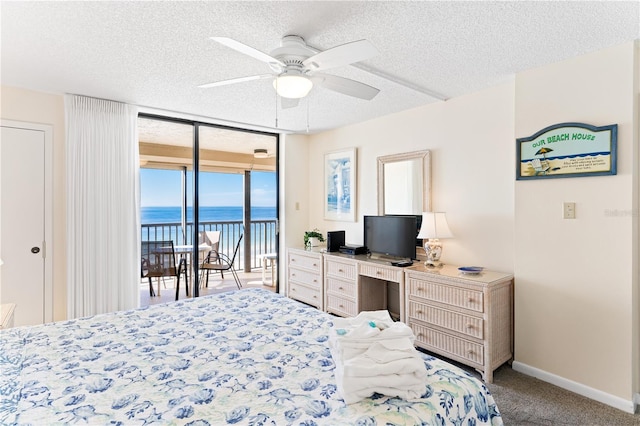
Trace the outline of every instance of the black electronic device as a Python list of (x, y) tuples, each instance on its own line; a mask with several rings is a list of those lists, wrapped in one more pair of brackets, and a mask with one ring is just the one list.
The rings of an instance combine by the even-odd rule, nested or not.
[(410, 261), (399, 261), (391, 262), (392, 267), (393, 266), (400, 267), (406, 267), (411, 266), (413, 265), (413, 261), (409, 260)]
[(364, 246), (344, 245), (340, 247), (339, 251), (342, 253), (352, 255), (366, 254), (368, 249)]
[(364, 216), (364, 244), (373, 255), (377, 254), (390, 257), (404, 259), (416, 259), (416, 246), (417, 220), (416, 216), (387, 215), (385, 216)]
[(331, 231), (327, 232), (327, 252), (338, 252), (340, 249), (340, 247), (345, 245), (345, 230), (339, 231)]

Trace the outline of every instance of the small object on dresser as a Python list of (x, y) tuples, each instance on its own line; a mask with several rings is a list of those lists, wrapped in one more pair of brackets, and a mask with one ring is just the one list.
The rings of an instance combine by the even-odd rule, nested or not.
[(473, 266), (467, 266), (463, 267), (459, 267), (458, 269), (461, 273), (466, 274), (478, 274), (482, 272), (484, 268), (483, 267)]

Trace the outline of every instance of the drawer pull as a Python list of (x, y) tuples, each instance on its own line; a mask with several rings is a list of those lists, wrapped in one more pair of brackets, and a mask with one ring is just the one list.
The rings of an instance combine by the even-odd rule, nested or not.
[(313, 263), (313, 266), (315, 267), (318, 265), (315, 263)]
[(338, 272), (342, 272), (341, 273), (345, 271), (342, 269), (338, 269)]
[(343, 290), (345, 289), (341, 286), (337, 289), (342, 290)]
[(378, 275), (381, 275), (382, 273), (382, 271), (376, 271), (377, 276)]
[(315, 299), (318, 297), (315, 295), (313, 295), (313, 298)]
[(293, 276), (291, 277), (296, 277), (296, 274), (294, 273), (290, 274)]
[(465, 327), (468, 329), (472, 329), (475, 327), (471, 324), (469, 324)]
[(468, 300), (469, 303), (473, 303), (474, 301), (475, 300), (471, 297), (469, 297)]
[(344, 307), (341, 303), (339, 306), (340, 308), (344, 308)]
[(475, 355), (475, 352), (473, 350), (469, 350), (468, 349), (467, 354), (471, 356), (471, 355)]
[(415, 314), (422, 315), (423, 313), (423, 311), (419, 310), (415, 312), (417, 313)]

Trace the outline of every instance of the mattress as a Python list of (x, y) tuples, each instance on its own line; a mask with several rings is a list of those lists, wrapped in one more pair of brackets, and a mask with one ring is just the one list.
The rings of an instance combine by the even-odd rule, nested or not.
[(327, 343), (333, 316), (264, 289), (244, 289), (237, 291), (39, 326), (14, 328), (0, 332), (0, 423), (5, 424), (119, 424), (125, 425), (166, 424), (209, 425), (237, 424), (250, 425), (461, 425), (502, 424), (499, 410), (485, 385), (471, 374), (440, 359), (423, 354), (428, 376), (421, 399), (411, 401), (376, 394), (355, 404), (346, 405), (337, 391), (334, 375), (335, 366)]

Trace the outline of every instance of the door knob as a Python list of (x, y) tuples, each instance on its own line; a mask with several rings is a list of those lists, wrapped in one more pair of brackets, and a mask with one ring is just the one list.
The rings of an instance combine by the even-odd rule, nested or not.
[(40, 248), (38, 247), (32, 247), (31, 250), (32, 253), (35, 254), (39, 253), (40, 252)]

